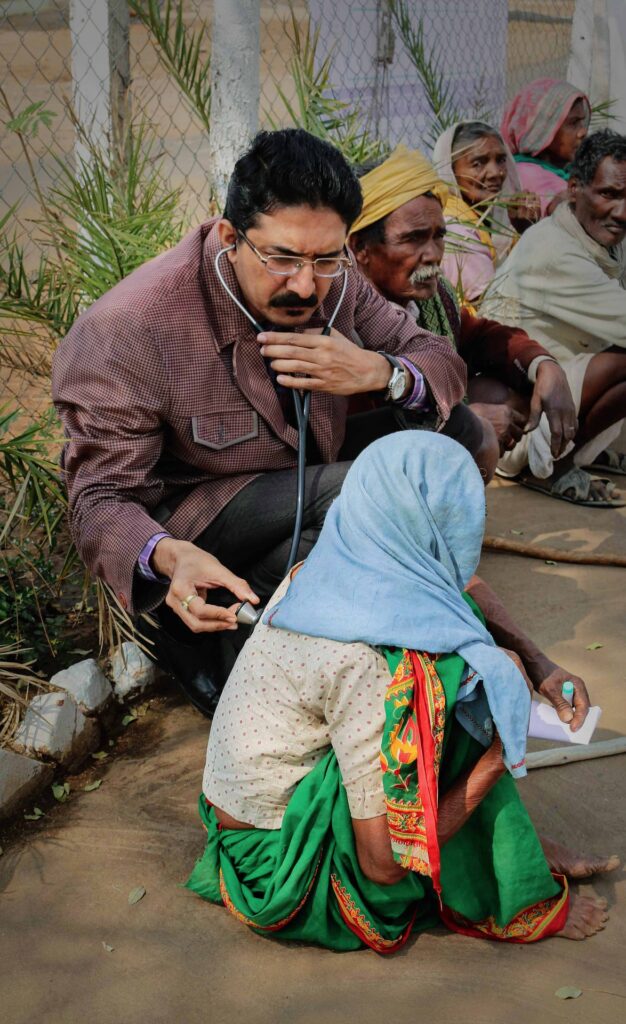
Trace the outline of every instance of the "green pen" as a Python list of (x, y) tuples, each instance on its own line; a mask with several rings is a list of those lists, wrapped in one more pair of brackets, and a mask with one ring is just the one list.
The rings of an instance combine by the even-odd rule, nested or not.
[(572, 681), (567, 680), (562, 683), (562, 695), (565, 700), (571, 705), (573, 705), (573, 701), (575, 689)]

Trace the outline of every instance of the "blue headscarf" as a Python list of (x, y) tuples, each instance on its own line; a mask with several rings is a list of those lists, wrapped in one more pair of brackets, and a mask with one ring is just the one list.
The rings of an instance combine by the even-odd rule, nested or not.
[(472, 715), (458, 718), (484, 743), (489, 743), (482, 728), (476, 732), (468, 725), (472, 718), (489, 727), (491, 714), (503, 744), (505, 765), (515, 777), (523, 776), (530, 698), (525, 681), (506, 653), (501, 652), (461, 595), (478, 564), (484, 530), (485, 508), (484, 485), (474, 461), (460, 445), (440, 434), (405, 430), (385, 437), (368, 446), (349, 469), (340, 493), (328, 513), (318, 541), (282, 599), (266, 613), (265, 621), (273, 627), (346, 642), (357, 642), (437, 653), (457, 652), (477, 675), (458, 693), (460, 702), (472, 702)]

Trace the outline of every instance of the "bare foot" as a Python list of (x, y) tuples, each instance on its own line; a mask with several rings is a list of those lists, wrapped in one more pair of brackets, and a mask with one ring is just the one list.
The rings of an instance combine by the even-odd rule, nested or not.
[(563, 845), (546, 837), (540, 836), (540, 841), (549, 866), (552, 871), (565, 875), (569, 878), (577, 880), (588, 878), (595, 874), (603, 874), (614, 870), (620, 866), (620, 859), (615, 855), (604, 857), (593, 855), (587, 855), (575, 852)]
[(582, 896), (574, 893), (570, 900), (570, 908), (565, 926), (557, 935), (564, 938), (575, 940), (582, 940), (595, 934), (604, 928), (608, 919), (607, 909), (608, 905), (606, 900), (602, 898)]

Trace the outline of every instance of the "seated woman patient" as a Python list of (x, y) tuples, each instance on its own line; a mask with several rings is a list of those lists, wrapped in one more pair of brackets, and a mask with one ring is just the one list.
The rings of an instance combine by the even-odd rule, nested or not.
[(495, 271), (512, 247), (519, 234), (539, 218), (539, 202), (535, 196), (523, 193), (513, 157), (496, 129), (480, 121), (468, 121), (454, 124), (440, 136), (433, 150), (433, 161), (439, 175), (448, 186), (449, 194), (444, 213), (447, 225), (446, 252), (442, 266), (443, 273), (454, 285), (462, 302), (468, 306), (479, 300), (494, 275)]
[(566, 197), (569, 168), (578, 148), (588, 132), (590, 120), (590, 105), (587, 96), (565, 81), (543, 78), (532, 81), (519, 91), (505, 110), (501, 127), (502, 136), (513, 154), (522, 188), (537, 195), (540, 201), (542, 217), (550, 214), (558, 203)]
[(393, 434), (371, 444), (354, 462), (307, 561), (282, 583), (238, 660), (224, 690), (211, 728), (200, 811), (208, 836), (205, 850), (186, 885), (204, 898), (220, 904), (259, 934), (316, 943), (339, 951), (368, 947), (383, 954), (398, 950), (411, 934), (442, 923), (463, 935), (529, 943), (554, 934), (581, 939), (605, 927), (606, 901), (569, 895), (565, 877), (551, 873), (538, 838), (517, 793), (513, 778), (523, 775), (530, 697), (514, 657), (496, 647), (473, 600), (463, 592), (478, 563), (485, 519), (484, 484), (474, 462), (461, 446), (441, 435), (411, 431)]

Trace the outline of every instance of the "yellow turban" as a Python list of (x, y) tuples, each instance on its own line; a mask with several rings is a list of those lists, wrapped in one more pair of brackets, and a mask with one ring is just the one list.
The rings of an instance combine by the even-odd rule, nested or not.
[(432, 164), (418, 150), (410, 150), (401, 143), (384, 162), (360, 179), (364, 202), (362, 212), (351, 228), (351, 232), (357, 232), (391, 213), (409, 201), (431, 191), (440, 201), (444, 208), (448, 197), (448, 188), (438, 176)]

